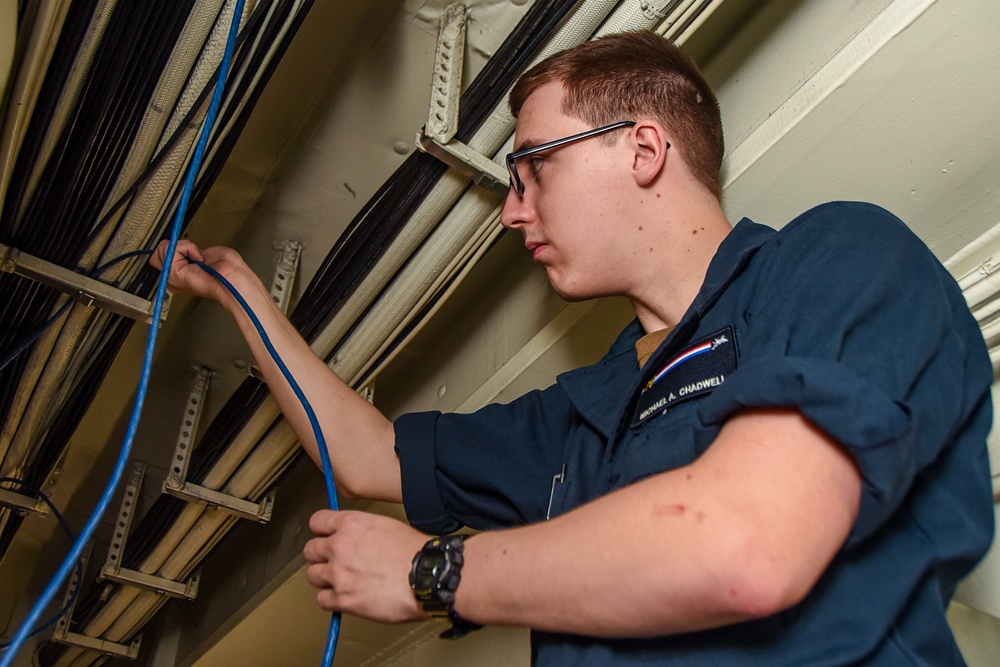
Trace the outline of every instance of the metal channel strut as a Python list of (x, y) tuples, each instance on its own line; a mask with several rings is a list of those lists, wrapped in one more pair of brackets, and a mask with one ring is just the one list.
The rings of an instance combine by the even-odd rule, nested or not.
[(25, 495), (5, 489), (0, 489), (0, 506), (7, 507), (22, 516), (34, 511), (40, 515), (47, 515), (48, 507), (40, 497)]
[[(147, 323), (152, 323), (153, 302), (66, 268), (22, 252), (15, 248), (0, 244), (0, 269), (5, 272), (19, 275), (52, 287), (71, 296), (87, 307), (97, 305), (104, 309), (129, 318)], [(161, 323), (166, 317), (168, 301), (161, 312)]]
[(437, 158), (449, 166), (471, 178), (476, 185), (495, 192), (501, 197), (506, 197), (509, 188), (507, 171), (487, 157), (475, 151), (465, 144), (454, 139), (458, 129), (459, 105), (463, 66), (466, 29), (466, 6), (459, 4), (454, 4), (447, 7), (440, 20), (427, 123), (417, 135), (416, 144), (418, 149)]
[[(75, 600), (68, 608), (66, 612), (58, 622), (53, 632), (52, 640), (57, 642), (90, 651), (98, 652), (113, 658), (123, 658), (135, 660), (138, 656), (141, 640), (141, 635), (137, 636), (130, 644), (124, 644), (98, 639), (85, 635), (69, 631), (76, 604)], [(63, 601), (64, 606), (71, 600), (74, 591), (80, 584), (77, 568), (74, 568), (71, 575)], [(82, 568), (84, 572), (92, 550), (92, 542), (84, 548), (81, 556)]]
[(256, 503), (188, 482), (186, 478), (193, 440), (197, 430), (210, 383), (211, 370), (200, 366), (194, 379), (175, 448), (173, 460), (167, 476), (162, 485), (162, 491), (186, 501), (206, 505), (235, 516), (263, 523), (269, 522), (272, 515), (275, 490), (271, 490), (260, 503)]
[(270, 292), (273, 300), (284, 314), (288, 315), (294, 284), (294, 280), (299, 266), (302, 249), (302, 245), (294, 240), (286, 240), (282, 246), (280, 256), (271, 285)]
[(200, 572), (193, 574), (187, 582), (178, 582), (122, 567), (123, 554), (135, 508), (136, 501), (145, 471), (145, 466), (137, 463), (134, 467), (125, 491), (114, 532), (111, 547), (101, 573), (104, 578), (137, 588), (154, 592), (168, 596), (193, 600), (197, 595)]
[(432, 138), (443, 143), (450, 141), (458, 131), (458, 123), (461, 80), (464, 63), (464, 52), (466, 37), (466, 6), (459, 4), (452, 4), (447, 7), (440, 18), (428, 118), (426, 129)]

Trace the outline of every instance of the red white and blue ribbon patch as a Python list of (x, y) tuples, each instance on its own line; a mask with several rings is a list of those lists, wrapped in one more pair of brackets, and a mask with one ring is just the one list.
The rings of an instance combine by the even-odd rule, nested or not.
[(662, 414), (678, 403), (710, 392), (724, 383), (727, 375), (735, 371), (737, 364), (737, 354), (734, 329), (731, 325), (719, 331), (695, 342), (652, 374), (641, 390), (632, 426), (634, 428), (642, 425), (651, 419)]

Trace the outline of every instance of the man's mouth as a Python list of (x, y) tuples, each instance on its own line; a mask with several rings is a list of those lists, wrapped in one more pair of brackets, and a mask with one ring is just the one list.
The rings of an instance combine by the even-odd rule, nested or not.
[(525, 245), (528, 250), (532, 252), (534, 260), (537, 260), (540, 253), (546, 248), (547, 248), (547, 244), (538, 242), (527, 242)]

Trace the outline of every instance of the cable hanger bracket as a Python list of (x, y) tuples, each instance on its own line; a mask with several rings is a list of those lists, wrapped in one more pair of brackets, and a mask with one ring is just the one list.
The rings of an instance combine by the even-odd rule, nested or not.
[(453, 139), (446, 143), (442, 143), (426, 135), (422, 131), (417, 134), (416, 144), (418, 149), (435, 157), (450, 167), (471, 178), (475, 185), (493, 192), (503, 199), (509, 193), (509, 177), (505, 169), (492, 160), (463, 143)]
[[(27, 278), (46, 285), (65, 293), (87, 307), (97, 306), (114, 313), (149, 324), (152, 322), (153, 302), (61, 266), (28, 254), (6, 245), (0, 244), (0, 270)], [(164, 305), (161, 315), (161, 323), (165, 321), (169, 303), (169, 299)]]
[(431, 93), (427, 123), (417, 135), (416, 144), (418, 149), (437, 158), (449, 166), (471, 178), (476, 185), (495, 192), (502, 197), (506, 197), (509, 187), (506, 171), (492, 160), (454, 138), (458, 129), (460, 93), (461, 88), (466, 36), (466, 7), (461, 4), (452, 4), (445, 9), (440, 20), (431, 87)]
[[(138, 658), (141, 641), (141, 634), (134, 639), (128, 644), (119, 643), (98, 639), (82, 634), (71, 632), (69, 629), (76, 604), (74, 600), (53, 630), (52, 640), (56, 642), (90, 651), (101, 653), (109, 657), (116, 658), (134, 659)], [(75, 567), (67, 587), (63, 602), (64, 606), (69, 603), (75, 589), (80, 583)], [(81, 555), (83, 565), (81, 569), (85, 571), (93, 546), (92, 541), (84, 549)]]
[(271, 298), (286, 316), (289, 312), (294, 284), (298, 269), (302, 250), (302, 244), (294, 240), (286, 240), (280, 248), (281, 254), (278, 261), (270, 289)]
[(185, 582), (180, 582), (122, 567), (123, 554), (135, 509), (136, 502), (145, 471), (145, 465), (135, 463), (125, 490), (112, 541), (101, 575), (106, 579), (137, 588), (172, 597), (194, 600), (197, 596), (200, 572), (196, 572)]
[(204, 367), (199, 367), (190, 392), (181, 427), (178, 435), (171, 467), (162, 486), (162, 491), (187, 502), (202, 504), (238, 517), (262, 523), (269, 522), (272, 515), (275, 493), (273, 487), (259, 504), (229, 495), (186, 481), (192, 445), (198, 426), (210, 383), (211, 371)]
[(0, 488), (0, 505), (9, 509), (22, 516), (26, 515), (33, 512), (39, 515), (46, 515), (49, 510), (42, 499), (36, 496), (29, 496), (5, 489)]

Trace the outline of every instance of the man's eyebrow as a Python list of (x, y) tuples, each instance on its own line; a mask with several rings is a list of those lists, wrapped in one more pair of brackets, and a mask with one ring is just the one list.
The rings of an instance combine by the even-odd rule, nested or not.
[(513, 152), (519, 152), (536, 146), (547, 142), (537, 139), (533, 139), (529, 138), (521, 141), (515, 148)]

